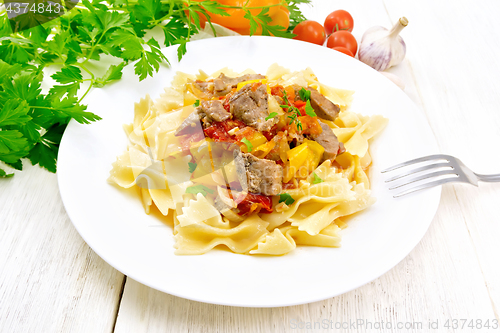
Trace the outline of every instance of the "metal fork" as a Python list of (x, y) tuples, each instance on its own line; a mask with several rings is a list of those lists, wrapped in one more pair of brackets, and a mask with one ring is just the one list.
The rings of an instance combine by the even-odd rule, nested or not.
[(426, 163), (426, 165), (404, 171), (397, 175), (386, 180), (386, 183), (394, 182), (398, 180), (404, 181), (403, 183), (389, 188), (391, 190), (400, 189), (403, 191), (393, 196), (396, 198), (417, 191), (448, 183), (457, 182), (467, 183), (478, 186), (478, 181), (489, 182), (500, 182), (500, 174), (490, 175), (484, 175), (475, 173), (466, 166), (458, 159), (449, 155), (437, 154), (411, 160), (383, 170), (382, 173), (386, 173), (395, 170)]

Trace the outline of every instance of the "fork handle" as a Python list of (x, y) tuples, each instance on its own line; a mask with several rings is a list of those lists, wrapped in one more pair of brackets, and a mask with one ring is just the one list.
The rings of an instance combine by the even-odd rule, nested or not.
[(477, 174), (476, 175), (480, 181), (487, 182), (500, 182), (500, 174), (489, 175), (485, 175)]

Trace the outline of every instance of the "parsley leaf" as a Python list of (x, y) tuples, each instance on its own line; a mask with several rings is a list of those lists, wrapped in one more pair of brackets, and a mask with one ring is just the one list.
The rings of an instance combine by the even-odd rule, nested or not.
[(248, 19), (250, 24), (250, 36), (256, 33), (258, 28), (260, 27), (262, 35), (267, 36), (274, 36), (278, 37), (291, 38), (296, 36), (282, 26), (276, 25), (271, 25), (272, 19), (269, 15), (269, 7), (263, 9), (255, 17), (247, 8), (244, 18)]
[(292, 38), (296, 35), (287, 31), (283, 26), (277, 25), (264, 25), (262, 26), (263, 28), (262, 35), (269, 36), (273, 36), (285, 38)]
[(14, 163), (8, 163), (4, 161), (4, 163), (15, 169), (20, 170), (22, 170), (23, 165), (21, 159), (19, 159)]
[(180, 61), (185, 53), (187, 52), (187, 48), (186, 45), (188, 41), (186, 38), (182, 38), (178, 40), (177, 39), (176, 44), (179, 44), (178, 51), (177, 49), (178, 60)]
[(123, 28), (123, 25), (129, 21), (129, 14), (116, 11), (108, 11), (106, 7), (100, 7), (90, 3), (88, 0), (83, 0), (82, 4), (89, 9), (90, 13), (84, 18), (83, 23), (87, 23), (89, 26), (93, 26), (101, 30), (103, 34), (109, 30), (113, 28)]
[(0, 58), (7, 63), (11, 64), (20, 63), (28, 63), (34, 59), (34, 54), (35, 52), (33, 44), (31, 41), (18, 38), (1, 37), (3, 38), (0, 44)]
[(9, 178), (14, 176), (14, 174), (13, 173), (9, 174), (7, 174), (4, 170), (0, 168), (0, 178)]
[(72, 66), (66, 66), (68, 67), (63, 67), (60, 71), (56, 73), (51, 76), (53, 79), (59, 83), (64, 84), (82, 80), (82, 76), (81, 71), (78, 67)]
[(188, 38), (189, 31), (185, 28), (185, 24), (181, 19), (176, 18), (169, 21), (163, 28), (165, 39), (165, 46), (169, 46), (171, 45), (178, 44), (179, 40)]
[(159, 18), (160, 12), (160, 0), (139, 0), (137, 5), (135, 7), (133, 12), (136, 19), (146, 25), (152, 20)]
[(277, 116), (278, 114), (277, 112), (273, 112), (269, 114), (265, 119), (266, 121), (273, 118)]
[(0, 116), (0, 126), (25, 124), (25, 123), (33, 118), (27, 115), (29, 109), (28, 105), (25, 100), (17, 99), (8, 100), (4, 105), (1, 111)]
[(11, 34), (12, 32), (6, 11), (0, 11), (0, 36), (6, 36)]
[(200, 184), (198, 185), (191, 186), (187, 188), (186, 189), (186, 193), (190, 193), (195, 194), (200, 193), (204, 196), (205, 196), (206, 198), (207, 194), (213, 194), (214, 192), (215, 191), (211, 189), (205, 186), (205, 185)]
[(240, 141), (245, 144), (247, 148), (247, 152), (251, 152), (253, 150), (253, 146), (251, 142), (246, 138), (242, 138)]
[(33, 165), (39, 164), (40, 166), (45, 168), (51, 172), (56, 172), (56, 161), (57, 157), (58, 149), (55, 145), (49, 145), (39, 142), (32, 148), (28, 157)]
[(101, 78), (96, 79), (96, 84), (95, 82), (94, 86), (100, 88), (113, 81), (121, 79), (122, 75), (122, 71), (124, 67), (126, 64), (126, 62), (123, 62), (117, 65), (111, 65), (106, 72)]
[(62, 137), (62, 135), (66, 127), (66, 124), (55, 124), (49, 128), (47, 132), (43, 135), (41, 139), (31, 150), (28, 157), (33, 165), (38, 164), (51, 172), (56, 172), (56, 163), (59, 146), (59, 143)]
[(205, 10), (211, 13), (223, 16), (230, 16), (230, 14), (220, 6), (220, 3), (216, 1), (202, 1), (200, 4)]
[(310, 100), (311, 92), (311, 91), (304, 89), (306, 88), (301, 88), (299, 91), (299, 95), (301, 100), (304, 101)]
[(299, 4), (309, 4), (311, 0), (286, 0), (288, 4), (287, 9), (288, 7), (289, 13), (290, 25), (288, 29), (289, 32), (293, 31), (297, 24), (298, 24), (306, 19), (300, 10), (300, 8), (296, 5)]
[(71, 33), (67, 30), (62, 30), (61, 32), (55, 35), (53, 39), (49, 41), (46, 47), (46, 50), (56, 55), (62, 60), (63, 56), (65, 52), (66, 46), (71, 38)]
[(11, 151), (8, 153), (2, 154), (4, 153), (0, 153), (0, 160), (16, 168), (17, 169), (21, 169), (17, 167), (20, 163), (20, 159), (26, 157), (26, 156), (29, 152), (30, 147), (28, 145), (24, 146), (24, 144), (22, 147), (15, 151)]
[(189, 172), (192, 173), (194, 172), (197, 166), (197, 163), (189, 162), (188, 161)]
[(18, 99), (26, 100), (30, 105), (33, 100), (40, 96), (41, 90), (40, 85), (40, 81), (39, 77), (35, 74), (23, 73), (18, 76), (14, 76), (14, 80), (5, 79), (2, 83), (2, 91), (0, 91), (0, 105), (2, 105), (11, 99)]
[(196, 100), (193, 105), (196, 107), (200, 106), (200, 100)]
[[(2, 130), (0, 133), (0, 159), (3, 160), (3, 158), (17, 152), (22, 152), (28, 148), (28, 143), (27, 139), (23, 137), (22, 133), (17, 130)], [(18, 158), (14, 158), (14, 161), (10, 158), (5, 160), (10, 163), (15, 163)]]
[(317, 116), (315, 112), (310, 103), (310, 100), (307, 100), (305, 107), (306, 114), (312, 117), (313, 117)]
[(252, 35), (256, 32), (259, 25), (257, 21), (251, 13), (249, 10), (244, 16), (248, 21), (249, 19), (250, 31), (250, 35)]
[(164, 56), (157, 41), (152, 37), (146, 44), (150, 46), (151, 51), (144, 51), (144, 48), (141, 52), (141, 57), (139, 61), (135, 65), (135, 72), (139, 77), (140, 81), (144, 80), (148, 75), (152, 76), (154, 70), (158, 72), (160, 64), (162, 60), (168, 63), (168, 59)]
[(75, 96), (77, 92), (80, 87), (81, 82), (77, 81), (70, 84), (64, 85), (55, 85), (49, 90), (49, 94), (53, 97), (58, 99), (62, 98), (66, 93), (68, 97), (72, 97)]
[(74, 118), (78, 122), (84, 124), (88, 124), (93, 121), (100, 120), (102, 119), (93, 113), (84, 111), (87, 107), (87, 106), (79, 104), (76, 97), (68, 97), (62, 100), (54, 100), (52, 104), (55, 112), (56, 116), (61, 117), (59, 120), (67, 122), (70, 120), (68, 119), (63, 119), (67, 117), (70, 118)]
[(289, 206), (290, 205), (294, 203), (295, 201), (291, 196), (290, 194), (286, 193), (281, 193), (280, 196), (279, 203), (284, 202), (285, 202), (285, 204)]
[(316, 184), (324, 182), (318, 175), (317, 177), (317, 174), (313, 172), (313, 179), (312, 184)]
[(17, 64), (11, 65), (7, 63), (0, 59), (0, 73), (2, 73), (2, 77), (8, 77), (12, 76), (17, 73), (21, 70), (22, 66), (21, 64)]

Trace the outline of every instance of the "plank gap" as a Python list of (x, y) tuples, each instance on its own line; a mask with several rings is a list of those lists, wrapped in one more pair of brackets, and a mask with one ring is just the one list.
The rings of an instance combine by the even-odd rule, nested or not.
[[(485, 276), (477, 250), (476, 246), (468, 225), (467, 220), (464, 213), (462, 212), (464, 223), (466, 227), (472, 246), (474, 250), (474, 253), (478, 262), (479, 267), (483, 278), (487, 293), (490, 300), (493, 312), (496, 318), (496, 319), (500, 321), (500, 318), (498, 312), (496, 308), (495, 303), (491, 294), (490, 289)], [(453, 192), (461, 210), (460, 200), (459, 200), (455, 185), (452, 186)]]
[[(382, 1), (382, 3), (384, 7), (385, 11), (392, 26), (394, 25), (393, 21), (392, 20), (386, 5), (385, 1)], [(389, 28), (390, 30), (390, 27)]]
[(115, 328), (117, 323), (118, 315), (120, 309), (123, 296), (126, 283), (127, 279), (127, 277), (125, 274), (123, 280), (121, 287), (120, 293), (118, 299), (117, 305), (115, 311), (114, 321), (113, 323), (111, 332), (115, 332)]
[(442, 151), (441, 147), (440, 140), (437, 140), (438, 136), (436, 134), (432, 125), (431, 124), (430, 118), (428, 114), (428, 110), (425, 103), (425, 100), (421, 91), (419, 85), (417, 81), (413, 67), (409, 59), (407, 58), (406, 57), (405, 61), (408, 66), (415, 88), (416, 92), (417, 92), (421, 107), (424, 113), (426, 119), (437, 143), (440, 151)]

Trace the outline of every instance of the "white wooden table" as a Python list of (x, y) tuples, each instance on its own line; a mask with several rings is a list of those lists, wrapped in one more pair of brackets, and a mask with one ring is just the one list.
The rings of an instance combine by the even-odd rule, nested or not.
[[(478, 188), (462, 185), (444, 186), (439, 210), (423, 240), (404, 260), (382, 277), (356, 290), (324, 301), (298, 306), (266, 309), (219, 306), (190, 301), (159, 292), (129, 279), (103, 261), (85, 244), (72, 225), (62, 205), (55, 174), (26, 165), (25, 171), (16, 173), (14, 178), (0, 181), (0, 332), (327, 332), (343, 325), (343, 332), (384, 331), (404, 332), (447, 331), (466, 332), (493, 331), (494, 320), (500, 321), (500, 184), (481, 184)], [(336, 9), (347, 9), (355, 19), (354, 34), (359, 39), (365, 30), (374, 25), (390, 26), (401, 16), (406, 16), (410, 23), (402, 33), (407, 45), (407, 57), (403, 63), (390, 71), (400, 76), (406, 85), (406, 92), (426, 116), (442, 152), (459, 157), (477, 173), (500, 173), (500, 103), (500, 1), (431, 0), (413, 1), (388, 0), (352, 1), (313, 0), (314, 8), (304, 7), (305, 15), (322, 23), (327, 14)], [(488, 321), (491, 327), (479, 329), (477, 320)], [(330, 328), (308, 328), (303, 327), (318, 322)], [(364, 325), (353, 325), (356, 320), (364, 320)], [(475, 329), (468, 326), (473, 319)], [(464, 329), (461, 319), (467, 319)]]

